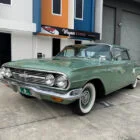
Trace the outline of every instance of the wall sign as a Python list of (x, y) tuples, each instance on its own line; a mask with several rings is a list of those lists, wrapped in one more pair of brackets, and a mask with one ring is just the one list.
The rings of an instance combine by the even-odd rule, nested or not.
[(82, 31), (71, 29), (66, 28), (62, 28), (51, 26), (42, 25), (41, 28), (41, 34), (55, 35), (56, 37), (56, 35), (67, 36), (69, 38), (74, 39), (78, 38), (85, 39), (94, 40), (98, 40), (100, 38), (100, 34), (98, 33), (92, 32), (88, 32)]

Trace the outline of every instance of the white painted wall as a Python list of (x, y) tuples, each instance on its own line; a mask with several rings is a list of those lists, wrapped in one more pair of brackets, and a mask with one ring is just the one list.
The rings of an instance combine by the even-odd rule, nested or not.
[(35, 32), (36, 30), (36, 24), (31, 23), (33, 24), (31, 24), (23, 22), (20, 22), (20, 23), (17, 21), (12, 20), (0, 19), (0, 30), (3, 31), (7, 31), (11, 32), (12, 31), (22, 31), (31, 32)]
[[(11, 0), (12, 2), (12, 4), (11, 5), (3, 4), (0, 3), (0, 29), (3, 30), (3, 29), (8, 30), (8, 26), (9, 28), (9, 30), (19, 30), (19, 29), (25, 31), (34, 31), (35, 29), (35, 24), (32, 23), (33, 15), (33, 0)], [(16, 28), (17, 26), (17, 29)]]
[(45, 54), (45, 58), (51, 58), (52, 56), (52, 38), (51, 37), (41, 36), (34, 36), (34, 44), (33, 42), (34, 46), (34, 58), (37, 58), (37, 53), (41, 53)]
[(33, 50), (32, 37), (32, 33), (24, 32), (25, 33), (21, 32), (23, 33), (17, 32), (13, 32), (11, 35), (11, 45), (12, 61), (17, 60), (24, 59), (33, 58)]
[(73, 29), (74, 29), (74, 0), (69, 0), (68, 3), (69, 7), (68, 12), (68, 28)]
[(96, 0), (95, 5), (95, 32), (100, 33), (100, 41), (102, 38), (102, 31), (103, 17), (103, 0)]
[(67, 39), (61, 39), (61, 51), (65, 46), (70, 45), (71, 45), (75, 44), (75, 40)]
[(23, 22), (32, 23), (32, 19), (33, 11), (32, 13), (33, 9), (32, 11), (33, 7), (33, 0), (10, 0), (12, 1), (12, 5), (0, 4), (0, 17), (1, 19), (14, 20), (21, 22)]
[[(33, 33), (26, 32), (22, 33), (20, 32), (14, 32), (13, 31), (11, 40), (12, 42), (12, 60), (28, 59), (33, 58), (37, 58), (37, 53), (40, 53), (45, 54), (45, 58), (51, 58), (52, 56), (52, 39), (51, 37), (41, 36), (36, 36), (31, 34)], [(67, 39), (61, 39), (61, 51), (65, 46), (69, 45), (73, 45), (75, 42), (75, 40)]]
[[(33, 58), (37, 58), (37, 53), (40, 53), (45, 54), (45, 58), (52, 58), (52, 37), (42, 36), (33, 36)], [(61, 44), (61, 51), (65, 46), (74, 44), (74, 40), (66, 39), (61, 39), (60, 43), (61, 42), (60, 46)]]

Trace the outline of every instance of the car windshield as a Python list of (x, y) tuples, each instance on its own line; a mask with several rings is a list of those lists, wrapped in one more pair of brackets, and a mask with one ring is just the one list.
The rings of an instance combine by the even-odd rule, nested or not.
[(79, 57), (84, 58), (96, 58), (96, 59), (100, 57), (101, 56), (105, 56), (107, 60), (108, 58), (109, 60), (111, 59), (110, 50), (110, 46), (104, 45), (100, 45), (94, 44), (96, 45), (86, 45), (68, 46), (63, 49), (57, 56), (58, 57), (74, 57), (81, 58)]

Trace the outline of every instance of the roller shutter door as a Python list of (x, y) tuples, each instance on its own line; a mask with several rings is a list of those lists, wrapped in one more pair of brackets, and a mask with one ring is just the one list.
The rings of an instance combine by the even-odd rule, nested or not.
[(103, 31), (102, 40), (100, 42), (111, 44), (114, 44), (115, 38), (115, 17), (116, 9), (111, 7), (105, 6), (104, 5), (103, 12)]
[(123, 11), (122, 20), (121, 35), (121, 45), (129, 49), (130, 51), (130, 53), (132, 57), (132, 59), (136, 60), (140, 60), (140, 15), (132, 13), (125, 11)]

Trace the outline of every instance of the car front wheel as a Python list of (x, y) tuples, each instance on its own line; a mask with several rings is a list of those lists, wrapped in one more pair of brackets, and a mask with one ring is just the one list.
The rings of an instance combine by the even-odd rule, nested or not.
[(92, 83), (88, 83), (88, 85), (87, 83), (83, 89), (82, 94), (79, 100), (77, 100), (74, 104), (73, 109), (74, 113), (75, 113), (82, 116), (88, 114), (92, 109), (95, 103), (96, 96), (96, 92), (95, 87)]

